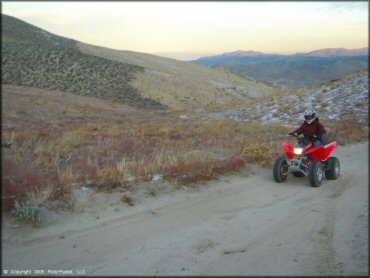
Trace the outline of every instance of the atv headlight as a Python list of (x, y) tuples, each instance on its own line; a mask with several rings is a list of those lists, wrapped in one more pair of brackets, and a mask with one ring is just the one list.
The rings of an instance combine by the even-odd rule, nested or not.
[(301, 148), (294, 148), (294, 153), (297, 155), (301, 155), (303, 151), (303, 149)]

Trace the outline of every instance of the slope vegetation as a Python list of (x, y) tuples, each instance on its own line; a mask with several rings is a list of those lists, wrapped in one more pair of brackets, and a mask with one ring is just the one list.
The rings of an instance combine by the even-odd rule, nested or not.
[(248, 106), (240, 108), (235, 108), (218, 112), (210, 113), (205, 117), (219, 120), (227, 118), (233, 120), (250, 124), (258, 120), (265, 124), (281, 124), (290, 127), (293, 131), (303, 120), (303, 113), (308, 106), (313, 107), (320, 119), (330, 129), (337, 130), (339, 143), (343, 143), (357, 137), (367, 136), (368, 117), (369, 83), (368, 71), (364, 71), (326, 82), (307, 88), (298, 89), (293, 91), (292, 95), (285, 95), (266, 98), (263, 102), (258, 101)]
[(135, 80), (132, 82), (133, 86), (139, 90), (143, 96), (156, 100), (171, 107), (179, 109), (189, 109), (210, 108), (228, 104), (234, 104), (247, 103), (251, 100), (262, 96), (273, 95), (277, 93), (279, 89), (248, 78), (242, 77), (231, 73), (223, 69), (213, 69), (195, 64), (157, 56), (127, 51), (122, 51), (99, 47), (82, 43), (78, 43), (79, 50), (84, 53), (112, 60), (136, 65), (144, 68), (144, 71), (137, 72), (135, 75)]
[(140, 67), (83, 54), (75, 48), (76, 41), (60, 37), (47, 32), (11, 17), (3, 16), (3, 22), (2, 65), (3, 69), (2, 80), (3, 84), (9, 84), (21, 86), (42, 88), (61, 91), (76, 94), (100, 97), (118, 102), (127, 103), (137, 107), (152, 108), (165, 108), (160, 103), (140, 96), (139, 92), (130, 83), (136, 71), (144, 70)]

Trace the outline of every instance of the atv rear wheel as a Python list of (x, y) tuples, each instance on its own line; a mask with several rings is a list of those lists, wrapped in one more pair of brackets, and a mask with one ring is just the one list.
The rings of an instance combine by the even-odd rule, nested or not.
[(286, 160), (282, 158), (278, 158), (275, 162), (273, 170), (273, 175), (276, 182), (283, 182), (286, 180), (288, 172), (288, 164)]
[(319, 162), (314, 162), (311, 166), (309, 173), (309, 177), (310, 183), (312, 187), (319, 187), (321, 184), (323, 179), (324, 173), (322, 164)]
[(340, 169), (340, 163), (338, 158), (336, 157), (329, 157), (326, 162), (328, 166), (328, 168), (325, 172), (325, 177), (329, 180), (335, 180), (339, 177)]

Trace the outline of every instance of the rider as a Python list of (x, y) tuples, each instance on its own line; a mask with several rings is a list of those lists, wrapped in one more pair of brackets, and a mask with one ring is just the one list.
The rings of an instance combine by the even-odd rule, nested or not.
[(313, 142), (313, 147), (323, 145), (323, 143), (322, 134), (326, 133), (326, 130), (324, 126), (320, 123), (319, 119), (316, 115), (312, 108), (309, 108), (305, 111), (304, 116), (305, 120), (299, 128), (288, 134), (293, 136), (303, 134), (305, 137), (309, 137)]

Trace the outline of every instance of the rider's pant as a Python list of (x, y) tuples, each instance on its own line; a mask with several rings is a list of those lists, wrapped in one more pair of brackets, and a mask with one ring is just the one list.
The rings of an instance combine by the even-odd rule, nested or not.
[(313, 145), (313, 147), (319, 146), (323, 145), (322, 141), (320, 140), (316, 140)]

